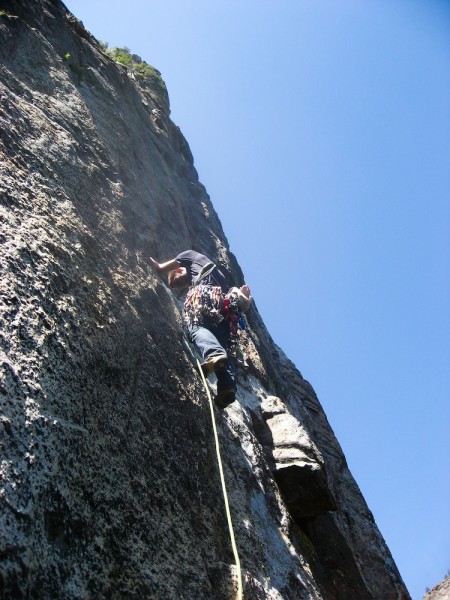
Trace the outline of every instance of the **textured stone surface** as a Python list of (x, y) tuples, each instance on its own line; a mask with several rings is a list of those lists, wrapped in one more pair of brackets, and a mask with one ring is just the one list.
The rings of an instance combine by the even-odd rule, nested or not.
[[(3, 2), (0, 18), (0, 230), (2, 249), (0, 268), (0, 392), (2, 400), (0, 486), (0, 597), (7, 599), (230, 598), (236, 578), (222, 498), (209, 412), (201, 382), (181, 342), (180, 302), (149, 268), (149, 255), (163, 261), (190, 247), (202, 251), (220, 264), (232, 285), (244, 283), (242, 273), (229, 248), (218, 217), (196, 173), (188, 144), (171, 120), (167, 94), (158, 80), (152, 94), (144, 94), (128, 71), (105, 56), (97, 42), (58, 0), (9, 1)], [(248, 314), (249, 329), (242, 336), (237, 403), (216, 414), (232, 513), (247, 599), (405, 599), (409, 597), (386, 545), (353, 478), (312, 387), (272, 341), (254, 305)]]
[(443, 581), (434, 587), (429, 591), (424, 596), (423, 600), (450, 600), (450, 578), (446, 577)]

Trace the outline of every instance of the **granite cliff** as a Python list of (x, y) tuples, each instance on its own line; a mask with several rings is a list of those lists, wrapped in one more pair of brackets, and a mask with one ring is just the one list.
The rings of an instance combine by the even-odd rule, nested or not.
[[(181, 341), (180, 302), (150, 267), (148, 256), (167, 260), (188, 247), (203, 252), (221, 265), (232, 285), (245, 281), (206, 190), (199, 181), (188, 144), (170, 117), (168, 96), (157, 70), (142, 83), (131, 70), (114, 62), (59, 0), (6, 0), (0, 15), (0, 201), (2, 253), (0, 267), (1, 345), (0, 356), (1, 432), (0, 597), (6, 599), (232, 599), (236, 578), (216, 462), (209, 409), (202, 384)], [(238, 401), (216, 416), (246, 599), (396, 600), (409, 598), (394, 561), (347, 466), (345, 458), (311, 385), (273, 342), (257, 311), (257, 297), (241, 340)]]

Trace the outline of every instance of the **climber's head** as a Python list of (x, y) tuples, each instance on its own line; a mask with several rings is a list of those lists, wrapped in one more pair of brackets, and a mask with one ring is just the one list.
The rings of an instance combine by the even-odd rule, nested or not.
[(179, 289), (183, 289), (189, 287), (190, 283), (190, 278), (186, 268), (184, 267), (179, 267), (175, 269), (168, 272), (168, 282), (170, 287)]

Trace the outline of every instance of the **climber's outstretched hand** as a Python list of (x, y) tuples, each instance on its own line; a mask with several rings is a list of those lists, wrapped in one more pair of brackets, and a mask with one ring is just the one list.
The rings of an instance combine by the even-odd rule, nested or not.
[(150, 258), (150, 263), (153, 268), (158, 275), (162, 274), (161, 273), (161, 268), (160, 264), (151, 257)]
[(250, 289), (248, 285), (246, 284), (244, 284), (240, 289), (243, 294), (248, 298), (252, 297), (251, 296)]

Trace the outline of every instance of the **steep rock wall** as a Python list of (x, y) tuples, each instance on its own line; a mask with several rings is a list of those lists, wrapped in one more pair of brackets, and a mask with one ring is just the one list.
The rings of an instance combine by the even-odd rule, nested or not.
[[(0, 14), (1, 224), (2, 258), (0, 269), (2, 426), (0, 592), (2, 598), (178, 598), (231, 598), (236, 575), (227, 529), (208, 408), (202, 384), (181, 341), (180, 302), (149, 267), (149, 255), (165, 261), (188, 247), (201, 251), (221, 265), (232, 284), (243, 284), (243, 275), (229, 247), (217, 215), (196, 173), (188, 144), (170, 118), (165, 86), (157, 79), (151, 94), (141, 91), (130, 72), (106, 56), (96, 41), (58, 0), (8, 1)], [(242, 336), (237, 403), (216, 414), (232, 513), (247, 598), (300, 599), (405, 599), (409, 597), (386, 545), (357, 486), (312, 387), (272, 341), (254, 305), (248, 315), (249, 328)]]

